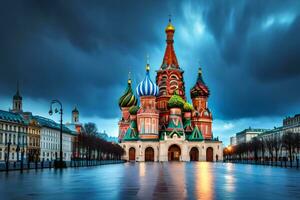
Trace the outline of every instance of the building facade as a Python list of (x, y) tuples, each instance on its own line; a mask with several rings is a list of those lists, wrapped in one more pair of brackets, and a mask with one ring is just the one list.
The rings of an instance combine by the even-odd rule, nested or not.
[[(39, 116), (34, 116), (29, 112), (23, 112), (22, 106), (23, 104), (23, 100), (18, 87), (15, 95), (13, 96), (12, 107), (9, 111), (0, 110), (0, 161), (19, 161), (23, 160), (32, 162), (44, 160), (54, 160), (55, 158), (59, 158), (59, 146), (60, 142), (59, 138), (60, 132), (60, 125), (52, 120)], [(64, 160), (69, 161), (71, 158), (74, 133), (63, 125), (63, 150)], [(78, 117), (74, 119), (78, 120)]]
[(283, 119), (282, 126), (278, 127), (276, 127), (273, 129), (269, 130), (258, 136), (259, 139), (264, 140), (275, 137), (283, 138), (281, 137), (286, 133), (290, 132), (291, 133), (300, 133), (300, 114), (298, 114), (292, 117), (285, 117), (287, 118)]
[(136, 105), (138, 101), (132, 89), (131, 79), (128, 80), (127, 87), (124, 93), (119, 100), (119, 106), (122, 112), (122, 117), (119, 123), (119, 138), (120, 144), (125, 150), (124, 160), (147, 161), (215, 161), (223, 159), (223, 151), (222, 142), (213, 138), (212, 129), (212, 114), (209, 109), (207, 103), (210, 92), (202, 77), (202, 70), (199, 68), (197, 81), (190, 91), (192, 104), (187, 103), (185, 87), (183, 76), (184, 71), (180, 67), (177, 60), (174, 48), (174, 38), (175, 29), (170, 20), (165, 30), (166, 34), (166, 48), (161, 67), (157, 70), (156, 83), (152, 82), (150, 75), (150, 66), (147, 62), (146, 69), (146, 74), (144, 80), (137, 85), (136, 92), (139, 97), (140, 106)]
[(261, 134), (268, 130), (269, 129), (257, 129), (249, 127), (248, 129), (244, 129), (243, 131), (236, 133), (236, 144), (240, 144), (249, 142), (253, 139), (252, 138), (256, 137)]
[(283, 121), (283, 126), (288, 127), (288, 126), (299, 125), (300, 123), (300, 114), (297, 114), (292, 117), (286, 117)]
[(27, 155), (27, 139), (28, 141), (27, 134), (27, 125), (24, 120), (22, 116), (18, 113), (16, 113), (0, 110), (0, 161), (5, 161), (9, 160), (12, 161), (16, 161), (21, 160), (23, 155), (23, 159), (26, 159)]
[(237, 142), (236, 136), (232, 136), (231, 138), (230, 136), (230, 146), (234, 146), (238, 143)]
[(31, 162), (40, 161), (40, 134), (41, 126), (37, 120), (35, 119), (34, 118), (30, 112), (25, 112), (27, 113), (22, 113), (22, 115), (27, 125), (27, 142), (28, 140), (27, 147), (27, 160)]
[[(50, 119), (39, 116), (34, 116), (34, 118), (38, 121), (41, 126), (40, 136), (41, 140), (41, 144), (40, 145), (41, 149), (40, 158), (42, 160), (56, 160), (60, 158), (60, 124), (57, 123)], [(72, 143), (74, 137), (76, 137), (76, 134), (63, 125), (62, 145), (63, 155), (63, 160), (66, 161), (70, 161), (72, 157), (73, 150)]]

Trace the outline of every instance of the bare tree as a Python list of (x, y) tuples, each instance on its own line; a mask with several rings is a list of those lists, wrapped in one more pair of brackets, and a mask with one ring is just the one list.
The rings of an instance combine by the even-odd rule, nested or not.
[(97, 133), (97, 128), (95, 123), (93, 123), (89, 122), (89, 123), (84, 124), (84, 129), (86, 134), (91, 135), (96, 135)]
[(284, 133), (282, 137), (282, 141), (283, 145), (288, 152), (290, 161), (290, 165), (292, 168), (293, 155), (292, 155), (294, 147), (294, 143), (295, 135), (293, 132), (289, 131), (285, 133)]
[(280, 136), (276, 134), (277, 135), (273, 135), (272, 137), (272, 141), (275, 153), (275, 158), (276, 164), (277, 166), (278, 157), (281, 146), (281, 138)]
[(264, 140), (266, 147), (268, 150), (269, 154), (271, 158), (271, 161), (273, 161), (273, 156), (274, 158), (273, 153), (274, 145), (273, 138), (271, 137), (269, 137)]
[(256, 162), (258, 159), (258, 153), (260, 149), (261, 145), (261, 141), (256, 137), (252, 139), (251, 144), (254, 154), (254, 158)]

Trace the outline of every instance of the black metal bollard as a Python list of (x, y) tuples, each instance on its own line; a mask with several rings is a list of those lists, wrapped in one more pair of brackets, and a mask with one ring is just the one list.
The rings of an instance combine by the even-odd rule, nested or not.
[(287, 164), (287, 160), (285, 159), (284, 161), (285, 165), (285, 169), (287, 167), (286, 162)]
[(23, 172), (23, 158), (21, 161), (21, 172)]
[(6, 161), (6, 172), (10, 171), (9, 170), (9, 163), (10, 162)]

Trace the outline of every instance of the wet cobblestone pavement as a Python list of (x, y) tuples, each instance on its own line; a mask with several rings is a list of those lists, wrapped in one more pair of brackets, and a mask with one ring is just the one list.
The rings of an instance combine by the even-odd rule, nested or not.
[(300, 199), (300, 170), (280, 168), (265, 166), (245, 165), (241, 164), (196, 162), (186, 163), (175, 162), (171, 163), (130, 163), (98, 166), (87, 168), (70, 168), (63, 170), (59, 170), (47, 169), (35, 171), (34, 170), (26, 171), (22, 174), (18, 171), (14, 171), (7, 174), (4, 172), (0, 172), (0, 200), (10, 199), (14, 200), (18, 199), (22, 200), (27, 199), (49, 200), (70, 199), (96, 199), (98, 200), (105, 199), (203, 199), (207, 200), (214, 199), (290, 199)]

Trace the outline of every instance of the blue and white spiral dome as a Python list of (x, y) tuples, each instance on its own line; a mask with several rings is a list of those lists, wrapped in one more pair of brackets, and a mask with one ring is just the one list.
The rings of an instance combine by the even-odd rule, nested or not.
[(138, 95), (141, 96), (157, 96), (159, 93), (159, 89), (156, 84), (151, 81), (149, 73), (150, 68), (149, 64), (147, 64), (146, 69), (146, 75), (143, 81), (139, 83), (136, 89)]

